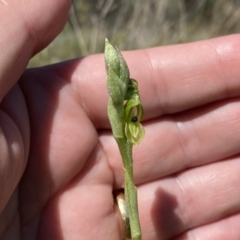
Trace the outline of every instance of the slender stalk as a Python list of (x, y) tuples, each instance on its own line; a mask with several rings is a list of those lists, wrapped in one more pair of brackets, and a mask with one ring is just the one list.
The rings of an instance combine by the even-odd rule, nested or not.
[(124, 167), (124, 188), (125, 198), (127, 205), (128, 212), (129, 216), (131, 233), (132, 239), (137, 240), (141, 240), (141, 230), (139, 220), (138, 211), (137, 194), (137, 190), (134, 184), (133, 168), (132, 151), (132, 144), (127, 141), (124, 138), (119, 141), (118, 140), (118, 144), (123, 161)]
[(137, 194), (137, 190), (134, 184), (132, 149), (133, 145), (138, 145), (144, 136), (144, 130), (140, 122), (143, 116), (143, 110), (140, 99), (137, 83), (137, 81), (129, 77), (129, 70), (125, 61), (118, 49), (113, 47), (106, 39), (105, 46), (105, 59), (107, 75), (108, 75), (107, 82), (108, 91), (110, 96), (108, 104), (108, 115), (112, 129), (113, 135), (118, 145), (122, 157), (124, 169), (124, 190), (131, 231), (131, 236), (133, 240), (142, 240), (138, 213)]

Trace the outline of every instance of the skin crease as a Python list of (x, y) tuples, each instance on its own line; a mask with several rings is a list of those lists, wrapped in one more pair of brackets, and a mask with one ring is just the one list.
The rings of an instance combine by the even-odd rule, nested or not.
[[(58, 34), (65, 24), (71, 2), (66, 0), (39, 1), (33, 0), (10, 1), (0, 2), (1, 29), (0, 50), (0, 157), (0, 240), (57, 239), (61, 240), (88, 239), (120, 240), (122, 236), (117, 209), (114, 204), (113, 191), (121, 188), (123, 181), (123, 170), (118, 150), (110, 131), (106, 111), (108, 97), (103, 55), (94, 55), (42, 68), (25, 70), (29, 59), (48, 44)], [(239, 189), (240, 171), (239, 145), (240, 141), (240, 71), (239, 64), (240, 35), (234, 35), (200, 42), (128, 52), (123, 53), (129, 66), (132, 77), (138, 80), (140, 92), (145, 114), (143, 123), (145, 127), (146, 135), (142, 143), (134, 149), (134, 162), (135, 180), (138, 187), (140, 218), (144, 240), (203, 240), (240, 239), (240, 193)]]

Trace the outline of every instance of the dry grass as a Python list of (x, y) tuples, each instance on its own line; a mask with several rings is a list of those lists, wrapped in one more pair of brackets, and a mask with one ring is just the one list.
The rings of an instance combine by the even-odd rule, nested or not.
[(199, 1), (195, 0), (180, 0), (176, 1), (162, 0), (73, 0), (73, 5), (69, 16), (69, 20), (61, 34), (44, 50), (31, 60), (29, 66), (38, 66), (61, 61), (93, 53), (103, 52), (103, 47), (105, 36), (122, 50), (145, 48), (154, 46), (171, 44), (194, 41), (228, 34), (240, 32), (240, 26), (239, 22), (240, 16), (240, 1), (234, 0), (203, 0)]

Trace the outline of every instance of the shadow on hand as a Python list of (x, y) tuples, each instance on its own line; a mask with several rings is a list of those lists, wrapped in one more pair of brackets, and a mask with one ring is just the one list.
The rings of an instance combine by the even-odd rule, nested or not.
[(182, 233), (185, 229), (184, 223), (183, 223), (181, 218), (179, 217), (177, 212), (178, 204), (177, 200), (175, 196), (170, 194), (164, 190), (160, 188), (158, 188), (155, 193), (155, 198), (151, 211), (151, 215), (155, 230), (156, 234), (156, 239), (161, 240), (170, 239), (177, 236)]

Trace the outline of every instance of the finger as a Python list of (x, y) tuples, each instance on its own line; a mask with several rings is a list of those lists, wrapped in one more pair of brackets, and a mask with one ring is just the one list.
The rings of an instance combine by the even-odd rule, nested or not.
[[(20, 183), (25, 187), (21, 189), (21, 198), (25, 204), (21, 207), (26, 218), (21, 220), (28, 221), (40, 211), (51, 196), (68, 184), (82, 169), (88, 160), (88, 158), (98, 141), (98, 136), (96, 130), (74, 96), (75, 94), (71, 87), (62, 78), (47, 71), (42, 72), (42, 69), (30, 69), (23, 74), (21, 86), (28, 104), (28, 111), (31, 122), (31, 147), (27, 167)], [(28, 211), (30, 207), (33, 211)]]
[(190, 229), (205, 225), (221, 219), (240, 211), (240, 194), (239, 189), (240, 173), (240, 158), (237, 157), (229, 160), (208, 165), (189, 170), (175, 176), (140, 186), (138, 190), (140, 217), (141, 224), (143, 231), (143, 239), (145, 235), (147, 239), (167, 239), (175, 237), (184, 232)]
[[(190, 167), (202, 165), (223, 159), (240, 153), (239, 147), (240, 143), (240, 124), (239, 120), (240, 110), (240, 100), (235, 98), (216, 103), (200, 108), (193, 109), (182, 113), (164, 117), (145, 126), (146, 133), (145, 138), (139, 146), (135, 147), (133, 156), (135, 179), (136, 184), (139, 184), (157, 179), (172, 174)], [(103, 133), (100, 137), (100, 141), (108, 157), (110, 166), (113, 170), (115, 177), (116, 187), (121, 187), (123, 183), (122, 162), (117, 145), (110, 133), (108, 134)]]
[(239, 232), (240, 224), (240, 215), (238, 212), (238, 214), (231, 216), (219, 221), (195, 228), (180, 236), (176, 238), (173, 239), (176, 240), (190, 240), (195, 239), (214, 240), (226, 240), (224, 239), (239, 240), (240, 238), (240, 230)]
[[(165, 113), (173, 113), (199, 106), (217, 100), (239, 95), (240, 83), (238, 80), (240, 75), (239, 63), (240, 59), (239, 48), (240, 40), (238, 35), (233, 35), (199, 42), (144, 50), (125, 52), (123, 54), (130, 68), (131, 77), (137, 79), (139, 83), (139, 88), (145, 113), (145, 119), (149, 119), (157, 117)], [(52, 67), (65, 78), (71, 80), (73, 87), (78, 94), (81, 102), (90, 117), (97, 127), (109, 127), (106, 110), (108, 95), (106, 85), (106, 77), (104, 59), (103, 55), (94, 55)]]
[(56, 36), (64, 25), (67, 19), (69, 6), (71, 2), (67, 0), (41, 1), (32, 0), (30, 1), (6, 1), (0, 1), (1, 28), (0, 32), (1, 36), (0, 47), (1, 51), (0, 60), (0, 102), (11, 87), (15, 84), (19, 77), (25, 69), (31, 56), (44, 47)]

